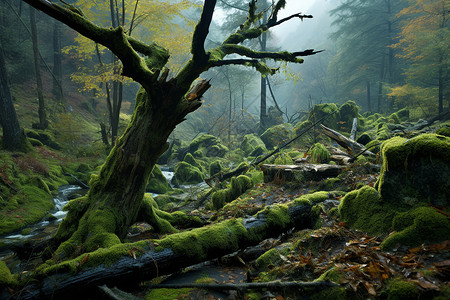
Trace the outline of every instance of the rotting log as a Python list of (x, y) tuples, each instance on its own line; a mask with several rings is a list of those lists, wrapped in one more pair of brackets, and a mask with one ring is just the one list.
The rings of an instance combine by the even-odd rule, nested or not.
[(348, 151), (349, 151), (354, 155), (355, 155), (364, 151), (364, 153), (371, 156), (375, 156), (375, 154), (369, 151), (361, 144), (346, 137), (338, 132), (327, 127), (321, 124), (322, 130), (325, 135), (336, 141), (339, 145), (343, 147)]
[(149, 280), (159, 276), (176, 272), (186, 267), (223, 256), (257, 243), (269, 237), (276, 237), (280, 234), (295, 227), (299, 229), (310, 228), (314, 222), (314, 215), (311, 211), (311, 206), (294, 201), (287, 204), (269, 206), (253, 217), (242, 219), (232, 219), (186, 232), (169, 235), (159, 240), (146, 240), (131, 244), (117, 245), (106, 249), (102, 248), (90, 253), (82, 255), (72, 261), (61, 263), (46, 270), (38, 270), (32, 277), (31, 283), (22, 289), (16, 299), (82, 299), (87, 293), (91, 296), (98, 291), (97, 287), (106, 284), (123, 288), (137, 285), (142, 281)]
[(265, 164), (261, 166), (264, 176), (264, 182), (274, 182), (272, 181), (290, 182), (294, 181), (299, 182), (312, 181), (310, 180), (316, 181), (332, 177), (336, 177), (343, 170), (343, 166), (336, 165), (322, 164), (312, 164), (306, 163), (299, 165), (283, 165)]

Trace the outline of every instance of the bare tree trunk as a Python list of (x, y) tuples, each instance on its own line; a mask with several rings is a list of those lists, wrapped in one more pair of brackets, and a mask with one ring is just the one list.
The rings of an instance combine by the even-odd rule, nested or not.
[(4, 58), (3, 49), (1, 46), (1, 39), (0, 42), (0, 123), (3, 129), (3, 133), (2, 144), (5, 149), (15, 151), (26, 151), (32, 148), (31, 147), (23, 131), (20, 127), (14, 106), (10, 90), (9, 82), (7, 77), (6, 66)]
[(53, 37), (53, 59), (54, 57), (53, 72), (54, 75), (53, 80), (53, 86), (52, 90), (54, 95), (55, 95), (56, 99), (62, 102), (63, 100), (62, 77), (62, 66), (61, 43), (61, 25), (59, 21), (54, 20)]
[(370, 81), (367, 81), (366, 85), (367, 95), (367, 102), (368, 110), (370, 113), (371, 109), (371, 96), (370, 85)]
[(41, 74), (40, 69), (40, 59), (38, 47), (38, 37), (36, 25), (35, 12), (35, 8), (30, 8), (30, 23), (31, 27), (32, 39), (33, 48), (35, 73), (37, 86), (38, 102), (39, 106), (38, 107), (39, 121), (38, 128), (43, 129), (47, 128), (48, 124), (48, 119), (47, 121), (45, 102), (43, 94), (43, 87)]

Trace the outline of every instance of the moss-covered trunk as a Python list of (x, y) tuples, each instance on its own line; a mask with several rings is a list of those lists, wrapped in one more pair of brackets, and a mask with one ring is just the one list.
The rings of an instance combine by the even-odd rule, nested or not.
[[(110, 153), (98, 175), (93, 176), (90, 181), (90, 190), (87, 196), (74, 201), (68, 205), (69, 213), (61, 225), (55, 238), (57, 242), (63, 242), (56, 253), (62, 257), (66, 257), (75, 252), (79, 253), (94, 250), (100, 247), (108, 247), (118, 243), (126, 236), (127, 229), (135, 220), (139, 211), (150, 174), (159, 157), (168, 148), (167, 139), (177, 124), (183, 120), (186, 114), (196, 109), (200, 105), (193, 101), (185, 100), (184, 95), (185, 91), (177, 87), (175, 80), (165, 82), (157, 82), (158, 86), (152, 88), (152, 94), (147, 93), (142, 87), (137, 96), (134, 115), (127, 129)], [(158, 102), (157, 106), (151, 105)]]

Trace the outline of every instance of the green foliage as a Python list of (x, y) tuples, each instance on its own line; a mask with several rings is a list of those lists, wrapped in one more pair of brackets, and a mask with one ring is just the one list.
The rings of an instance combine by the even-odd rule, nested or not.
[(323, 145), (319, 143), (317, 143), (313, 145), (313, 146), (308, 152), (311, 156), (311, 162), (316, 163), (325, 163), (329, 162), (330, 158), (330, 155), (326, 147)]

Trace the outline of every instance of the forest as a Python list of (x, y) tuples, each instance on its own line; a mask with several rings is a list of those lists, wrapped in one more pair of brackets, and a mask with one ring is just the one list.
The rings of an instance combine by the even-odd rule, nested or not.
[(450, 2), (446, 0), (150, 0), (1, 0), (0, 13), (0, 299), (274, 299), (436, 299), (450, 299), (450, 21)]

